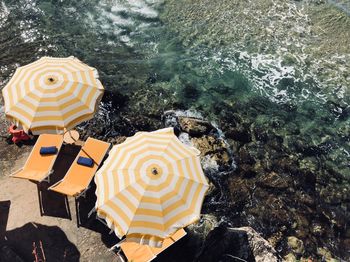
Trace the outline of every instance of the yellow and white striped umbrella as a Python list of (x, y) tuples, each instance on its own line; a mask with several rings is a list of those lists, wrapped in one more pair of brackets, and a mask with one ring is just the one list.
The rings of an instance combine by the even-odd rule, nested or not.
[(18, 68), (8, 84), (4, 87), (2, 91), (5, 103), (5, 113), (8, 118), (13, 121), (21, 124), (25, 130), (30, 129), (33, 134), (48, 133), (62, 133), (64, 128), (70, 129), (80, 123), (93, 117), (98, 103), (102, 97), (104, 89), (101, 83), (98, 79), (98, 74), (95, 68), (90, 67), (74, 57), (61, 58), (43, 57), (35, 62)]
[(104, 218), (109, 226), (116, 234), (120, 238), (127, 234), (127, 240), (159, 247), (164, 239), (168, 237), (176, 231), (194, 222), (199, 219), (201, 208), (205, 193), (209, 187), (201, 167), (198, 150), (182, 144), (174, 134), (172, 127), (152, 132), (139, 132), (132, 137), (128, 138), (124, 143), (114, 146), (104, 164), (95, 176), (97, 202), (95, 208), (98, 216)]

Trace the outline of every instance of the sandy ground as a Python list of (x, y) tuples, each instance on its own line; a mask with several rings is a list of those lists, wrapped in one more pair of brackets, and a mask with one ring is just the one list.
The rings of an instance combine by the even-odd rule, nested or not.
[[(120, 257), (110, 250), (119, 240), (106, 226), (96, 219), (94, 215), (88, 218), (88, 213), (93, 207), (96, 200), (94, 183), (91, 183), (91, 187), (87, 192), (86, 198), (80, 198), (79, 207), (81, 225), (78, 229), (76, 215), (75, 202), (73, 198), (68, 199), (69, 210), (67, 206), (66, 198), (61, 194), (47, 190), (49, 186), (62, 179), (81, 148), (80, 146), (64, 145), (61, 150), (53, 167), (55, 171), (50, 177), (50, 184), (44, 182), (39, 185), (27, 180), (9, 177), (10, 174), (23, 166), (35, 142), (19, 146), (12, 144), (8, 144), (4, 138), (0, 138), (0, 262), (34, 261), (33, 250), (34, 243), (39, 249), (41, 240), (47, 261), (120, 261)], [(165, 261), (169, 262), (182, 261), (185, 255), (193, 252), (189, 237), (186, 237), (158, 255), (154, 261)], [(41, 216), (38, 191), (41, 193), (42, 213)], [(13, 258), (16, 254), (22, 259), (18, 260)], [(9, 255), (7, 251), (11, 251)]]
[[(108, 228), (93, 218), (88, 219), (87, 214), (93, 206), (95, 200), (94, 189), (90, 190), (88, 196), (80, 202), (80, 207), (82, 226), (78, 228), (76, 222), (75, 204), (74, 199), (69, 199), (70, 215), (66, 206), (65, 198), (60, 194), (46, 190), (48, 184), (43, 182), (40, 188), (42, 195), (42, 204), (44, 215), (40, 214), (37, 185), (29, 181), (9, 177), (10, 173), (23, 166), (31, 149), (31, 145), (24, 145), (20, 147), (9, 145), (4, 141), (0, 141), (0, 239), (0, 247), (4, 244), (8, 246), (25, 261), (33, 261), (33, 242), (39, 246), (41, 240), (47, 261), (118, 261), (117, 256), (108, 249), (118, 241), (114, 234), (109, 234)], [(65, 146), (61, 151), (55, 164), (51, 184), (63, 177), (65, 172), (79, 151), (79, 147)]]

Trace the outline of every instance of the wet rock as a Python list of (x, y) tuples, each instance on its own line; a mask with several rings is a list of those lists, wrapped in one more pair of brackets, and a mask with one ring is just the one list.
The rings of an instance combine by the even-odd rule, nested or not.
[(222, 117), (220, 121), (220, 125), (225, 134), (229, 132), (230, 128), (237, 127), (241, 125), (243, 121), (242, 116), (236, 113), (232, 113), (232, 111), (226, 111), (222, 109), (222, 107), (219, 108)]
[(294, 217), (295, 219), (295, 236), (299, 238), (307, 238), (310, 234), (309, 229), (310, 231), (309, 220), (305, 216), (299, 213), (296, 213)]
[(303, 158), (299, 163), (300, 168), (306, 170), (308, 170), (312, 172), (316, 172), (320, 168), (320, 164), (318, 160), (314, 157), (306, 157), (308, 158)]
[(212, 136), (202, 136), (204, 137), (196, 138), (192, 138), (191, 141), (195, 147), (199, 150), (200, 150), (202, 156), (207, 155), (207, 154), (223, 150), (227, 149), (226, 148), (226, 146), (223, 141), (219, 140)]
[(277, 232), (270, 237), (269, 236), (268, 241), (275, 249), (278, 244), (279, 244), (283, 237), (283, 233), (280, 231), (278, 232)]
[(344, 231), (345, 231), (346, 225), (348, 220), (349, 221), (350, 219), (350, 214), (347, 212), (342, 211), (342, 210), (335, 207), (326, 206), (322, 206), (320, 207), (321, 211), (321, 214), (327, 219), (329, 223)]
[(272, 246), (253, 229), (249, 227), (232, 228), (222, 227), (217, 227), (209, 233), (204, 244), (202, 251), (198, 257), (198, 261), (216, 261), (234, 259), (234, 257), (248, 261), (258, 261), (256, 262), (264, 261), (278, 261), (277, 253)]
[(165, 127), (172, 127), (178, 129), (179, 132), (181, 132), (180, 128), (178, 126), (178, 118), (175, 111), (173, 110), (169, 110), (165, 112), (164, 112), (162, 116), (163, 117), (161, 117)]
[(311, 229), (312, 233), (316, 236), (320, 237), (321, 236), (325, 233), (325, 230), (320, 223), (313, 223)]
[(280, 136), (274, 134), (270, 134), (267, 142), (267, 146), (271, 148), (272, 149), (279, 151), (282, 151), (284, 148), (282, 144), (283, 144), (283, 138)]
[(328, 249), (320, 247), (318, 248), (317, 249), (317, 253), (321, 258), (322, 256), (322, 260), (328, 262), (334, 262), (339, 261), (337, 260), (333, 258), (332, 259), (332, 255), (331, 253)]
[(327, 153), (326, 152), (324, 147), (313, 145), (310, 144), (309, 140), (299, 138), (298, 140), (294, 141), (294, 144), (296, 151), (301, 153), (306, 156), (315, 156), (323, 154)]
[(291, 184), (292, 181), (291, 180), (289, 177), (283, 176), (274, 172), (271, 172), (271, 173), (264, 175), (263, 176), (259, 178), (258, 184), (263, 187), (279, 189), (284, 189), (288, 188)]
[(241, 164), (240, 166), (239, 164), (237, 171), (239, 174), (241, 176), (245, 178), (252, 178), (256, 176), (258, 174), (255, 169), (254, 166), (252, 166), (248, 164)]
[(234, 140), (244, 143), (248, 143), (252, 141), (252, 138), (250, 133), (249, 130), (243, 127), (238, 127), (236, 128), (230, 128), (226, 130), (225, 131), (225, 136)]
[(333, 186), (325, 187), (320, 190), (320, 196), (325, 203), (335, 205), (340, 204), (342, 201), (342, 191), (337, 190), (337, 188), (334, 190)]
[(342, 245), (344, 248), (343, 250), (350, 250), (350, 238), (345, 238), (344, 240), (343, 238)]
[(297, 261), (297, 260), (296, 256), (292, 253), (287, 254), (289, 255), (284, 256), (284, 261), (287, 262), (293, 262)]
[(114, 145), (123, 143), (126, 139), (128, 137), (124, 136), (117, 136), (115, 137), (106, 139), (108, 140), (106, 141)]
[(201, 248), (206, 238), (209, 233), (210, 232), (219, 225), (217, 218), (213, 215), (209, 214), (204, 214), (206, 215), (201, 215), (201, 217), (199, 221), (190, 225), (186, 228), (187, 230), (191, 245), (196, 251), (197, 249), (197, 253), (201, 253)]
[(315, 201), (314, 197), (311, 196), (302, 191), (297, 191), (296, 194), (297, 199), (302, 203), (311, 207), (315, 205)]
[(209, 181), (209, 187), (206, 193), (206, 195), (210, 195), (214, 193), (217, 189), (213, 183)]
[(228, 152), (228, 149), (224, 141), (213, 136), (208, 136), (207, 135), (197, 138), (195, 137), (191, 139), (191, 143), (201, 152), (201, 156), (203, 157), (205, 156), (209, 156), (212, 161), (216, 162), (224, 167), (229, 167), (231, 164), (232, 160)]
[(242, 207), (243, 206), (251, 200), (251, 194), (253, 190), (254, 185), (252, 181), (238, 177), (231, 177), (229, 183), (229, 189), (232, 201), (233, 206), (236, 208)]
[(239, 164), (245, 164), (252, 165), (256, 163), (255, 157), (254, 156), (251, 152), (250, 148), (244, 146), (239, 150), (238, 155), (239, 156), (238, 161)]
[(103, 107), (109, 111), (112, 111), (119, 110), (125, 106), (126, 106), (129, 100), (129, 97), (120, 93), (116, 91), (105, 90), (101, 102)]
[(213, 154), (209, 154), (211, 155), (211, 159), (216, 162), (219, 166), (219, 170), (223, 170), (228, 168), (231, 166), (232, 160), (229, 154), (225, 149), (224, 151), (220, 151)]
[(251, 225), (265, 235), (270, 236), (277, 232), (281, 231), (281, 228), (285, 226), (289, 229), (294, 218), (294, 214), (289, 209), (280, 198), (273, 195), (268, 192), (262, 188), (257, 187), (254, 191), (252, 197), (253, 201), (252, 202), (253, 206), (247, 208), (244, 212), (252, 216), (253, 219), (249, 221)]
[(289, 155), (286, 157), (282, 157), (275, 161), (274, 161), (273, 165), (273, 169), (282, 172), (297, 173), (298, 171), (298, 164), (297, 157), (293, 155)]
[(304, 252), (304, 246), (303, 241), (293, 236), (291, 236), (287, 238), (289, 248), (295, 253), (300, 255), (301, 254)]
[(266, 129), (266, 128), (263, 127), (258, 125), (259, 126), (254, 126), (252, 127), (253, 131), (253, 133), (255, 140), (265, 142), (267, 142), (268, 138), (268, 133)]
[(162, 126), (160, 116), (158, 119), (156, 118), (139, 115), (140, 116), (136, 116), (130, 117), (129, 118), (131, 121), (133, 127), (138, 131), (153, 131), (162, 128)]
[(178, 120), (181, 130), (188, 133), (191, 136), (197, 136), (206, 135), (210, 133), (214, 128), (211, 124), (210, 122), (194, 118), (186, 117), (178, 117)]

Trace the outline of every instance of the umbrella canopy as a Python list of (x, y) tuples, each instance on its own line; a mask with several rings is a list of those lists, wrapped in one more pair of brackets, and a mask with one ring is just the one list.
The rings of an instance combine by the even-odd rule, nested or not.
[(93, 117), (95, 111), (98, 103), (102, 97), (104, 89), (101, 83), (98, 79), (98, 74), (95, 68), (90, 67), (73, 57), (61, 58), (43, 57), (37, 61), (27, 65), (18, 68), (11, 79), (2, 91), (5, 103), (5, 113), (8, 118), (13, 121), (21, 124), (25, 130), (30, 129), (33, 134), (50, 133), (62, 133), (65, 128), (70, 129), (80, 123)]
[(197, 149), (186, 146), (180, 142), (173, 132), (172, 127), (152, 132), (140, 132), (127, 139), (124, 143), (114, 146), (104, 164), (95, 176), (97, 201), (95, 207), (98, 215), (106, 220), (108, 225), (116, 234), (120, 238), (127, 234), (128, 240), (153, 246), (161, 246), (163, 240), (171, 235), (179, 229), (192, 223), (199, 219), (201, 207), (205, 193), (208, 189), (208, 185), (200, 164), (199, 153)]

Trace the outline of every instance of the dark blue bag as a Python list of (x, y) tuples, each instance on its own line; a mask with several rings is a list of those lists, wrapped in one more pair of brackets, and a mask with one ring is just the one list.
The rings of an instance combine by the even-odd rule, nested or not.
[(58, 150), (57, 151), (57, 147), (53, 146), (48, 146), (50, 147), (41, 147), (40, 149), (40, 153), (41, 155), (56, 154)]
[(90, 158), (88, 158), (80, 156), (79, 157), (77, 161), (78, 164), (81, 165), (89, 167), (92, 167), (94, 164), (92, 159)]

